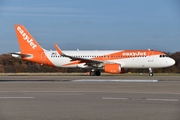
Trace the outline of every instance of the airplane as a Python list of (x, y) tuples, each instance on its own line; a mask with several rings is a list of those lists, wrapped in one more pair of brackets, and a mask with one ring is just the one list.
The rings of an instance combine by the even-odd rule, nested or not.
[(169, 67), (175, 64), (175, 60), (169, 57), (167, 57), (165, 53), (159, 51), (147, 49), (148, 50), (73, 50), (75, 51), (69, 50), (63, 51), (56, 45), (58, 44), (54, 44), (54, 46), (56, 50), (55, 51), (51, 50), (46, 50), (40, 46), (36, 40), (33, 37), (26, 29), (23, 25), (19, 24), (15, 24), (17, 25), (14, 25), (19, 45), (20, 45), (20, 52), (15, 52), (11, 53), (12, 56), (17, 58), (21, 58), (22, 60), (29, 61), (41, 64), (42, 65), (46, 65), (59, 67), (72, 68), (84, 68), (84, 69), (88, 68), (92, 70), (89, 73), (90, 76), (100, 76), (102, 70), (107, 73), (116, 74), (124, 73), (125, 69), (132, 68), (148, 68), (149, 70), (149, 76), (153, 76), (153, 68), (160, 68)]

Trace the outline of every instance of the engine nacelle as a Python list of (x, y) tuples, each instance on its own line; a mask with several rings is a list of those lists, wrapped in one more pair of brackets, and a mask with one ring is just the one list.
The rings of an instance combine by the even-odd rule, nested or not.
[(108, 73), (117, 74), (126, 72), (123, 70), (125, 69), (121, 69), (121, 65), (119, 64), (104, 64), (104, 71)]

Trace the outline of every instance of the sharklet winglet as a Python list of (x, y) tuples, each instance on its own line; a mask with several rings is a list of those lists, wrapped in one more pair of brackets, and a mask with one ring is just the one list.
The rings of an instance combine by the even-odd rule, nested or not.
[(59, 47), (55, 44), (54, 45), (54, 46), (59, 54), (61, 55), (65, 55)]

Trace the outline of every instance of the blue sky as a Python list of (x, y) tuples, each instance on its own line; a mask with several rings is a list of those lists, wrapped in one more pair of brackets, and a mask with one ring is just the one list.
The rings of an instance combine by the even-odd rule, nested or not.
[(19, 51), (19, 47), (17, 41), (14, 28), (14, 24), (23, 24), (44, 49), (55, 49), (53, 45), (55, 42), (63, 50), (73, 50), (77, 49), (84, 50), (111, 50), (134, 49), (154, 49), (166, 52), (175, 52), (180, 51), (180, 4), (179, 0), (0, 0), (0, 54), (11, 52)]

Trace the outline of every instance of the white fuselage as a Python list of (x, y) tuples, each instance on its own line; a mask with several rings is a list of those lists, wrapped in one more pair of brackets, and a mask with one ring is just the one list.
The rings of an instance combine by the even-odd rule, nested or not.
[[(115, 56), (109, 55), (111, 56), (106, 57), (108, 56), (103, 57), (104, 64), (105, 63), (116, 63), (121, 64), (121, 67), (124, 68), (160, 68), (172, 66), (175, 62), (173, 59), (165, 56), (164, 57), (160, 57), (160, 55), (145, 56), (141, 56), (135, 57), (130, 55), (127, 57), (119, 56)], [(65, 65), (71, 63), (71, 59), (67, 57), (62, 57), (64, 56), (59, 55), (57, 51), (45, 51), (45, 54), (47, 57), (55, 66), (60, 67), (80, 67), (84, 68), (87, 66), (83, 65), (86, 63), (75, 64)], [(64, 54), (69, 55), (75, 57), (83, 58), (88, 59), (93, 59), (93, 58), (109, 54), (117, 52), (120, 52), (118, 51), (114, 51), (110, 50), (112, 51), (64, 51), (63, 50)], [(43, 60), (45, 61), (46, 60), (42, 58), (42, 60)]]

